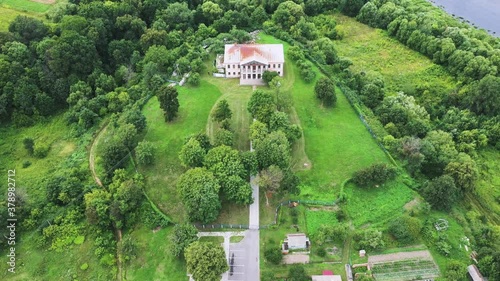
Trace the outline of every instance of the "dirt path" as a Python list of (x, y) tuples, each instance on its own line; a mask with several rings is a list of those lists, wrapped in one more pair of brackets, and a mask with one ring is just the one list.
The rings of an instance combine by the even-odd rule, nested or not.
[(97, 134), (94, 139), (91, 145), (89, 153), (89, 164), (92, 175), (95, 181), (99, 186), (103, 187), (102, 183), (97, 174), (95, 170), (95, 156), (96, 148), (98, 144), (100, 138), (107, 129), (108, 125), (107, 123)]
[[(100, 130), (95, 137), (91, 145), (89, 152), (89, 167), (93, 177), (97, 185), (104, 188), (104, 187), (95, 170), (95, 160), (96, 148), (102, 135), (105, 133), (108, 127), (108, 124), (105, 124)], [(117, 254), (116, 252), (117, 260), (117, 280), (123, 280), (123, 276), (121, 256), (117, 246)], [(122, 239), (122, 234), (121, 229), (114, 227), (115, 237), (118, 244)]]
[(31, 0), (29, 1), (45, 4), (50, 4), (48, 5), (56, 3), (56, 0)]

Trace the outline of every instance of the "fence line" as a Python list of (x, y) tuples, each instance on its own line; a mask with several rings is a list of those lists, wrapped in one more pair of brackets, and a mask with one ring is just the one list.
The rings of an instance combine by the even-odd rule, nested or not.
[(289, 205), (293, 203), (297, 203), (307, 205), (331, 206), (336, 206), (338, 202), (338, 198), (337, 200), (331, 201), (325, 201), (305, 200), (290, 200), (284, 201), (277, 205), (275, 212), (275, 215), (274, 222), (270, 224), (264, 225), (259, 226), (259, 229), (266, 229), (278, 224), (278, 217), (281, 206), (285, 205)]
[(249, 229), (249, 225), (239, 224), (193, 224), (196, 228), (201, 229)]

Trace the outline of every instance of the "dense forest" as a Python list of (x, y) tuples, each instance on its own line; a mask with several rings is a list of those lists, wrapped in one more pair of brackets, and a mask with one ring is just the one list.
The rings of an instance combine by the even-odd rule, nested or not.
[[(500, 40), (443, 13), (424, 0), (252, 0), (246, 1), (230, 0), (194, 1), (130, 0), (114, 1), (70, 0), (47, 15), (47, 22), (21, 15), (10, 23), (8, 32), (0, 32), (0, 125), (6, 127), (30, 127), (56, 114), (63, 114), (74, 139), (96, 131), (105, 119), (112, 136), (101, 149), (104, 171), (103, 190), (88, 176), (88, 169), (80, 159), (70, 159), (49, 178), (40, 181), (41, 196), (24, 198), (19, 194), (17, 212), (21, 234), (37, 232), (40, 247), (60, 251), (73, 242), (63, 239), (90, 225), (97, 235), (95, 254), (104, 266), (115, 263), (117, 231), (131, 226), (139, 221), (147, 222), (154, 226), (167, 224), (166, 218), (144, 209), (142, 191), (144, 180), (141, 175), (127, 176), (123, 159), (133, 151), (141, 165), (151, 162), (151, 147), (140, 141), (148, 125), (140, 110), (151, 97), (157, 96), (165, 113), (165, 122), (175, 119), (179, 105), (176, 91), (166, 85), (190, 73), (187, 83), (196, 87), (200, 82), (200, 74), (209, 71), (204, 62), (214, 53), (221, 53), (226, 43), (243, 43), (253, 39), (248, 32), (260, 30), (292, 44), (286, 55), (299, 66), (302, 80), (312, 82), (316, 75), (311, 69), (314, 63), (329, 79), (320, 80), (316, 94), (329, 106), (335, 103), (334, 96), (323, 96), (320, 88), (334, 89), (335, 85), (341, 88), (357, 111), (365, 117), (375, 136), (414, 179), (412, 187), (435, 209), (449, 212), (454, 206), (475, 196), (475, 185), (479, 176), (477, 164), (478, 151), (484, 148), (500, 150)], [(286, 180), (282, 189), (295, 192), (299, 180), (289, 168), (286, 149), (301, 135), (300, 129), (287, 122), (287, 116), (266, 107), (273, 103), (273, 97), (258, 91), (249, 103), (249, 112), (259, 120), (252, 125), (252, 139), (259, 146), (256, 159), (230, 148), (231, 136), (221, 134), (214, 148), (204, 135), (187, 139), (180, 157), (183, 166), (190, 169), (178, 181), (191, 221), (212, 222), (217, 216), (220, 202), (218, 191), (229, 201), (245, 205), (251, 201), (251, 191), (246, 179), (258, 169), (268, 173), (277, 166), (283, 169)], [(403, 44), (442, 65), (459, 83), (450, 91), (428, 84), (410, 85), (389, 96), (383, 77), (375, 73), (355, 72), (350, 69), (352, 61), (337, 54), (335, 41), (343, 39), (344, 32), (329, 15), (338, 11), (370, 26), (384, 30)], [(499, 214), (467, 216), (468, 234), (478, 253), (480, 270), (492, 280), (500, 280), (500, 245)], [(22, 141), (27, 152), (35, 158), (45, 158), (49, 148), (47, 144), (27, 136)], [(198, 207), (192, 200), (203, 195), (188, 187), (206, 188), (207, 180), (213, 186), (205, 214), (197, 213)], [(118, 246), (123, 255), (133, 255), (133, 242), (125, 240)], [(224, 121), (232, 116), (220, 104), (221, 114), (212, 117), (224, 127)], [(1, 239), (0, 244), (4, 250), (8, 241)], [(265, 151), (274, 144), (278, 147), (275, 151)], [(6, 212), (2, 211), (0, 219), (6, 222)], [(7, 233), (4, 227), (0, 232), (3, 236)]]

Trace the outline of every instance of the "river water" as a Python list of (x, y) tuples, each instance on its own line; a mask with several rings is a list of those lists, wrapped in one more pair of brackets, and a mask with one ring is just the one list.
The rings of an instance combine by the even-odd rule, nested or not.
[(478, 27), (486, 30), (497, 37), (500, 37), (500, 0), (428, 0), (433, 3), (433, 4), (442, 8), (447, 12), (457, 17), (461, 17)]

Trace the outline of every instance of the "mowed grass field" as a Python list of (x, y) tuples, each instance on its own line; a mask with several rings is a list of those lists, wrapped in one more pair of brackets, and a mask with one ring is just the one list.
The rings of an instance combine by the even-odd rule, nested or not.
[(476, 196), (478, 196), (480, 202), (477, 202), (488, 209), (482, 212), (486, 212), (487, 217), (495, 223), (500, 223), (500, 172), (500, 155), (499, 151), (492, 148), (480, 150), (479, 153), (479, 157), (477, 161), (480, 175), (477, 181)]
[(374, 71), (379, 73), (383, 76), (389, 95), (401, 91), (415, 90), (416, 87), (430, 87), (444, 91), (452, 90), (456, 83), (455, 79), (441, 66), (434, 64), (430, 59), (419, 53), (410, 49), (395, 39), (390, 37), (387, 32), (379, 29), (372, 28), (357, 21), (353, 18), (336, 13), (333, 17), (341, 29), (345, 31), (345, 35), (343, 39), (334, 41), (339, 56), (348, 57), (353, 63), (351, 69), (356, 72), (363, 71), (368, 73)]
[[(314, 82), (306, 83), (301, 79), (299, 70), (289, 58), (285, 64), (284, 90), (290, 90), (293, 96), (294, 106), (302, 128), (304, 136), (305, 153), (311, 162), (311, 168), (307, 170), (297, 171), (303, 185), (310, 187), (308, 193), (298, 196), (303, 199), (334, 200), (342, 182), (351, 177), (355, 171), (369, 166), (374, 163), (389, 163), (388, 159), (364, 126), (344, 95), (337, 88), (337, 105), (332, 108), (324, 108), (315, 97), (314, 90), (315, 83), (322, 75), (316, 67), (312, 69), (318, 74)], [(289, 45), (270, 36), (260, 33), (260, 43), (282, 43), (287, 50)], [(304, 148), (294, 148), (294, 159), (296, 159), (295, 150)]]
[(156, 97), (151, 98), (143, 109), (143, 114), (146, 116), (148, 128), (144, 140), (151, 142), (155, 145), (155, 163), (151, 166), (140, 168), (140, 172), (146, 176), (146, 191), (150, 197), (164, 212), (172, 217), (175, 222), (180, 222), (186, 219), (184, 207), (182, 205), (176, 189), (176, 183), (177, 179), (186, 169), (181, 166), (178, 154), (186, 138), (197, 133), (204, 133), (206, 128), (206, 124), (209, 113), (217, 99), (221, 96), (221, 92), (213, 85), (203, 80), (199, 87), (179, 87), (179, 116), (172, 122), (165, 122), (164, 116)]
[[(245, 151), (250, 149), (249, 144), (249, 127), (251, 123), (251, 116), (247, 109), (247, 104), (253, 92), (252, 86), (239, 86), (239, 79), (233, 79), (217, 78), (207, 75), (203, 75), (202, 78), (209, 83), (217, 87), (222, 94), (215, 104), (211, 111), (215, 110), (216, 104), (223, 99), (227, 100), (232, 112), (231, 124), (231, 128), (234, 132), (234, 143), (233, 147), (241, 151)], [(208, 116), (207, 123), (207, 133), (213, 141), (214, 136), (218, 129), (218, 124), (212, 121), (211, 116)]]

